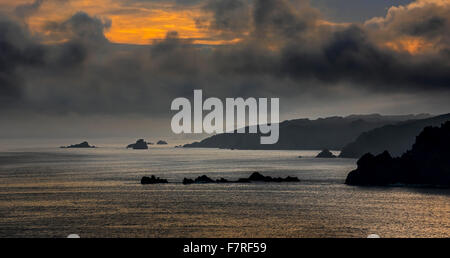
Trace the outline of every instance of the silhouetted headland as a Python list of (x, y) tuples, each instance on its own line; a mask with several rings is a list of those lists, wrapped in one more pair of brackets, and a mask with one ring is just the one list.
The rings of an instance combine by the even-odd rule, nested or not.
[(379, 154), (386, 150), (393, 156), (397, 157), (401, 155), (411, 148), (415, 140), (415, 138), (426, 126), (439, 126), (447, 121), (450, 121), (450, 114), (445, 114), (430, 118), (411, 120), (381, 127), (363, 133), (354, 141), (344, 146), (341, 151), (339, 157), (348, 158), (359, 158), (366, 153)]
[(317, 158), (336, 158), (336, 157), (332, 152), (327, 149), (325, 149), (321, 151), (316, 157)]
[(408, 120), (430, 117), (428, 114), (397, 116), (383, 116), (376, 113), (371, 115), (353, 115), (345, 117), (336, 117), (320, 118), (315, 120), (305, 119), (299, 119), (286, 121), (279, 123), (280, 135), (279, 141), (275, 144), (260, 144), (261, 133), (253, 134), (249, 133), (249, 127), (245, 129), (247, 133), (225, 133), (212, 136), (207, 138), (202, 141), (184, 145), (184, 147), (191, 148), (212, 148), (231, 149), (254, 150), (260, 149), (273, 150), (315, 150), (323, 148), (334, 149), (339, 150), (348, 143), (353, 141), (362, 133), (375, 128)]
[(296, 177), (291, 177), (289, 176), (285, 178), (277, 177), (274, 178), (269, 176), (264, 176), (258, 172), (254, 172), (247, 178), (241, 178), (236, 181), (230, 181), (224, 178), (219, 178), (221, 179), (214, 180), (205, 175), (198, 177), (194, 179), (184, 178), (183, 183), (184, 184), (194, 184), (215, 183), (240, 183), (263, 182), (300, 182), (300, 180)]
[(97, 148), (94, 146), (92, 146), (86, 141), (83, 142), (78, 144), (75, 144), (67, 146), (61, 146), (61, 148)]
[(143, 149), (148, 149), (148, 143), (143, 140), (144, 139), (140, 139), (136, 141), (137, 142), (133, 144), (129, 144), (127, 147), (127, 149), (129, 148), (142, 150)]
[(142, 177), (141, 182), (141, 184), (159, 184), (168, 183), (168, 180), (164, 179), (160, 179), (159, 177), (155, 177), (153, 174), (151, 177), (145, 177), (147, 176)]
[(398, 158), (394, 158), (386, 151), (376, 156), (369, 153), (362, 156), (357, 163), (357, 169), (349, 173), (345, 183), (349, 185), (383, 186), (392, 185), (421, 185), (441, 187), (450, 187), (450, 121), (444, 124), (440, 127), (427, 127), (416, 137), (416, 141), (413, 145), (411, 149)]

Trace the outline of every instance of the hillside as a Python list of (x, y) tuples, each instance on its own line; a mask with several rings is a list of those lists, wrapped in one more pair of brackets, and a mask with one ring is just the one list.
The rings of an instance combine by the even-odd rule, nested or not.
[(439, 126), (445, 122), (450, 120), (450, 113), (426, 119), (413, 120), (401, 122), (393, 125), (387, 125), (363, 133), (354, 141), (346, 145), (341, 151), (340, 157), (349, 158), (358, 158), (367, 153), (378, 154), (383, 152), (386, 150), (393, 156), (399, 156), (412, 147), (416, 136), (427, 126)]
[(305, 119), (290, 120), (280, 123), (280, 135), (278, 143), (271, 145), (260, 145), (260, 134), (239, 134), (235, 133), (231, 134), (221, 134), (212, 136), (201, 141), (190, 144), (187, 144), (183, 147), (188, 147), (236, 149), (272, 149), (287, 150), (292, 149), (301, 150), (324, 149), (339, 150), (346, 144), (353, 141), (363, 132), (367, 131), (390, 124), (412, 119), (417, 119), (430, 116), (425, 114), (417, 115), (391, 116), (384, 116), (377, 114), (369, 115), (353, 115), (345, 117), (336, 117), (320, 118), (315, 120)]

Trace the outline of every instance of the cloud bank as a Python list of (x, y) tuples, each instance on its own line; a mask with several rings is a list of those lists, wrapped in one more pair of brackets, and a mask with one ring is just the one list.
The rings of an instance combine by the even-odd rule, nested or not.
[[(2, 14), (0, 20), (0, 100), (1, 114), (6, 115), (19, 112), (36, 112), (46, 114), (139, 114), (163, 117), (168, 115), (171, 99), (182, 96), (191, 97), (193, 89), (203, 89), (206, 95), (219, 97), (244, 96), (284, 97), (291, 100), (298, 96), (311, 95), (324, 102), (338, 92), (364, 91), (385, 94), (414, 93), (428, 95), (450, 93), (450, 5), (448, 1), (428, 0), (417, 1), (408, 5), (391, 7), (385, 16), (372, 18), (364, 23), (344, 24), (326, 21), (321, 12), (306, 1), (298, 0), (237, 0), (197, 1), (191, 3), (199, 8), (203, 15), (196, 19), (197, 26), (212, 38), (220, 40), (234, 40), (232, 44), (216, 45), (198, 45), (193, 39), (181, 38), (176, 30), (168, 31), (165, 38), (142, 46), (111, 43), (104, 34), (115, 25), (108, 17), (91, 15), (81, 10), (63, 20), (47, 22), (41, 33), (31, 32), (26, 23), (16, 16), (31, 16), (44, 2), (37, 0), (30, 4), (17, 6), (14, 16)], [(183, 1), (171, 1), (173, 8), (183, 8)], [(143, 1), (127, 1), (133, 3)]]

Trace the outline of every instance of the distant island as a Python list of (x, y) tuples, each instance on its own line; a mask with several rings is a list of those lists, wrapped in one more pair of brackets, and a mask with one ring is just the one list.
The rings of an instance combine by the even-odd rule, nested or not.
[[(315, 120), (305, 119), (290, 120), (280, 123), (280, 137), (278, 143), (270, 145), (260, 145), (260, 134), (253, 134), (247, 133), (243, 134), (233, 133), (227, 133), (215, 135), (198, 142), (184, 145), (183, 147), (192, 148), (203, 148), (246, 149), (255, 150), (259, 149), (276, 150), (315, 150), (324, 148), (331, 149), (340, 150), (347, 144), (353, 141), (362, 133), (383, 126), (397, 123), (403, 121), (427, 118), (432, 117), (428, 114), (392, 116), (383, 116), (375, 113), (371, 115), (352, 115), (345, 117), (336, 117), (320, 118)], [(248, 133), (248, 126), (246, 130)]]
[(345, 183), (349, 185), (377, 186), (398, 185), (422, 185), (440, 187), (450, 187), (450, 120), (440, 127), (426, 127), (416, 138), (416, 140), (411, 149), (398, 158), (393, 158), (387, 150), (380, 154), (375, 156), (369, 153), (362, 156), (357, 163), (357, 169), (349, 173), (346, 179)]
[(141, 150), (148, 149), (148, 143), (142, 139), (140, 139), (135, 142), (137, 143), (129, 144), (127, 147), (127, 149), (130, 148), (137, 150)]
[(167, 142), (163, 140), (159, 140), (157, 143), (157, 145), (167, 145), (168, 143)]
[(359, 158), (366, 153), (379, 154), (386, 150), (393, 156), (396, 157), (401, 155), (412, 147), (416, 137), (426, 126), (438, 126), (450, 120), (450, 113), (429, 118), (412, 120), (398, 123), (392, 125), (388, 125), (362, 133), (356, 140), (344, 146), (341, 151), (339, 157), (348, 158)]
[(59, 148), (97, 148), (94, 146), (92, 146), (86, 141), (83, 142), (78, 144), (75, 144), (67, 146), (62, 146)]

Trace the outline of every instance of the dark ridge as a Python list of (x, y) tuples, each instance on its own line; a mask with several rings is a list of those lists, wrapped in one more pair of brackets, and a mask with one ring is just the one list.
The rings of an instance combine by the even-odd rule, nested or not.
[(397, 157), (401, 155), (412, 147), (416, 136), (427, 126), (438, 126), (450, 120), (450, 114), (445, 114), (440, 116), (424, 119), (407, 121), (398, 123), (393, 125), (388, 125), (365, 132), (358, 136), (356, 140), (343, 147), (339, 156), (345, 158), (358, 158), (369, 152), (375, 154), (381, 153), (387, 149), (392, 156)]
[[(193, 148), (211, 148), (255, 150), (257, 149), (276, 150), (315, 150), (324, 148), (340, 150), (346, 144), (353, 141), (362, 133), (372, 129), (410, 119), (429, 117), (425, 114), (419, 115), (393, 116), (385, 116), (374, 114), (372, 115), (353, 115), (346, 117), (336, 117), (320, 118), (315, 120), (301, 119), (285, 121), (279, 124), (280, 128), (279, 140), (276, 144), (264, 145), (260, 144), (261, 133), (252, 134), (248, 133), (241, 134), (235, 133), (227, 133), (215, 135), (204, 139), (202, 141), (184, 145), (184, 147)], [(244, 128), (248, 132), (249, 128)]]

